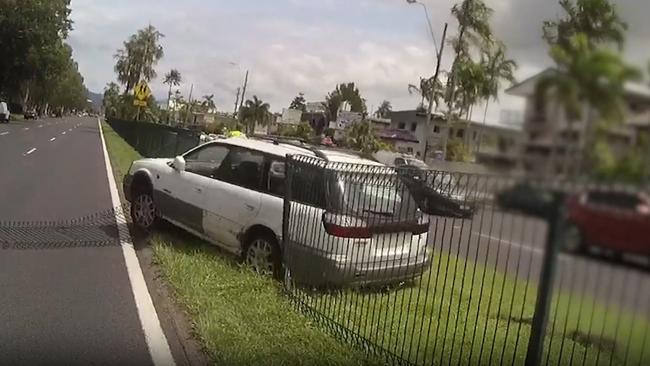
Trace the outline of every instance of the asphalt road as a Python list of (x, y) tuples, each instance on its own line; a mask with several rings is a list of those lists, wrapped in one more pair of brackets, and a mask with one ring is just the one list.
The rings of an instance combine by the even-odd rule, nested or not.
[[(0, 241), (4, 240), (0, 254), (0, 364), (23, 365), (152, 365), (137, 311), (114, 223), (109, 220), (100, 225), (81, 223), (70, 225), (65, 231), (53, 232), (40, 222), (74, 218), (104, 212), (100, 219), (110, 218), (111, 201), (100, 136), (96, 118), (49, 119), (0, 125)], [(67, 240), (78, 244), (58, 246), (52, 244)], [(29, 222), (25, 224), (9, 223), (14, 221)], [(64, 239), (52, 240), (59, 234)]]
[[(496, 268), (512, 277), (525, 281), (539, 283), (546, 243), (547, 227), (545, 222), (518, 214), (507, 213), (489, 206), (476, 212), (471, 220), (446, 218), (433, 216), (428, 217), (431, 223), (429, 234), (430, 244), (437, 250), (450, 253), (463, 259), (490, 268)], [(557, 263), (556, 278), (553, 285), (556, 292), (560, 290), (565, 294), (571, 294), (572, 307), (580, 306), (580, 300), (586, 307), (593, 298), (600, 304), (611, 305), (611, 311), (624, 310), (650, 319), (650, 268), (647, 258), (627, 256), (620, 260), (614, 260), (606, 253), (600, 253), (594, 248), (587, 255), (560, 254)], [(533, 292), (527, 296), (536, 296)]]

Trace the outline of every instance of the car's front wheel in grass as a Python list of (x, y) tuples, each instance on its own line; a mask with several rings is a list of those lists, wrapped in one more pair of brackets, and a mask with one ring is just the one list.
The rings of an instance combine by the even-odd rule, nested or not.
[(279, 248), (275, 240), (265, 235), (253, 237), (246, 247), (244, 255), (244, 260), (247, 266), (260, 275), (271, 276), (277, 279), (280, 278), (282, 262)]
[(139, 192), (134, 198), (131, 207), (131, 217), (134, 224), (137, 229), (148, 233), (154, 226), (156, 219), (156, 210), (153, 196), (147, 192)]

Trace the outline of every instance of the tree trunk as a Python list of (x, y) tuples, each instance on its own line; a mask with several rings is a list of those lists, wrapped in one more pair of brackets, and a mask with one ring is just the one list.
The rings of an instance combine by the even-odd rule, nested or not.
[(170, 105), (171, 97), (172, 83), (170, 83), (169, 88), (167, 104), (167, 124), (170, 124), (170, 120), (171, 114)]
[(26, 111), (27, 109), (30, 96), (30, 89), (29, 84), (26, 89), (25, 95), (23, 101), (23, 111)]

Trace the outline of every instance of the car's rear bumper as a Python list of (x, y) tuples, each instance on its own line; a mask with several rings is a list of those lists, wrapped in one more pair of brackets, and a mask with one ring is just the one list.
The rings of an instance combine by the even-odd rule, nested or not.
[(393, 283), (417, 279), (429, 268), (431, 261), (431, 255), (424, 249), (419, 253), (413, 253), (395, 258), (358, 263), (353, 263), (344, 255), (327, 254), (299, 244), (295, 244), (285, 249), (284, 258), (285, 264), (291, 270), (292, 278), (298, 283), (306, 284), (314, 286), (334, 286), (367, 285), (372, 284), (376, 285)]
[(131, 185), (133, 180), (133, 176), (129, 174), (128, 174), (124, 176), (122, 186), (123, 191), (125, 199), (129, 202), (131, 202)]

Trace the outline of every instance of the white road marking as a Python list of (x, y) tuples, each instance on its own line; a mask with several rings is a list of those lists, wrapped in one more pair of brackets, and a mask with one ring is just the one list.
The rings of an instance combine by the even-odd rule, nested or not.
[(65, 135), (66, 133), (66, 131), (64, 131), (63, 130), (62, 135)]
[(25, 156), (29, 155), (37, 150), (36, 148), (33, 148), (31, 149), (22, 155)]
[(67, 130), (70, 131), (72, 131), (72, 129)]
[(2, 132), (1, 134), (0, 132), (0, 136), (3, 136), (9, 134), (9, 132)]
[(146, 341), (154, 366), (160, 366), (175, 365), (175, 363), (159, 320), (149, 292), (126, 225), (125, 214), (122, 210), (118, 192), (104, 138), (102, 127), (99, 119), (97, 119), (104, 154), (106, 171), (108, 177), (109, 187), (113, 205), (116, 209), (116, 219), (121, 245), (130, 282), (139, 317)]
[(30, 130), (28, 129), (30, 128), (26, 127), (22, 129), (25, 131)]
[(544, 251), (538, 248), (534, 248), (528, 245), (526, 245), (516, 242), (504, 239), (494, 236), (487, 234), (476, 232), (473, 233), (485, 238), (496, 241), (500, 243), (508, 245), (524, 250), (531, 251), (536, 254), (543, 255)]
[(51, 142), (57, 139), (54, 137), (49, 140)]
[(44, 126), (42, 124), (38, 126), (38, 128), (42, 128)]

